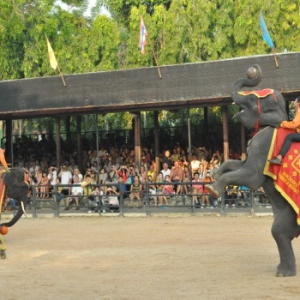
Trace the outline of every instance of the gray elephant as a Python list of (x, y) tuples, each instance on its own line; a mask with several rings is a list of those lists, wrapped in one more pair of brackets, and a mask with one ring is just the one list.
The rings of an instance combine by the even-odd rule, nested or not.
[(274, 187), (273, 179), (263, 174), (269, 151), (274, 130), (283, 120), (287, 120), (285, 101), (280, 93), (276, 91), (270, 90), (268, 95), (261, 99), (254, 93), (241, 93), (242, 87), (253, 87), (259, 84), (262, 74), (260, 67), (256, 65), (248, 69), (247, 74), (247, 78), (237, 80), (233, 85), (231, 95), (235, 103), (240, 108), (240, 112), (233, 117), (237, 119), (249, 129), (256, 129), (256, 133), (248, 143), (247, 152), (247, 159), (243, 161), (235, 160), (229, 160), (223, 163), (220, 168), (215, 171), (212, 175), (217, 179), (215, 183), (206, 186), (210, 193), (217, 198), (221, 195), (227, 185), (247, 186), (255, 191), (262, 186), (272, 205), (274, 216), (274, 221), (272, 227), (272, 234), (277, 244), (280, 257), (280, 262), (277, 268), (276, 276), (292, 276), (296, 275), (296, 264), (291, 242), (298, 234), (300, 230), (296, 220), (296, 213), (291, 206)]
[[(12, 227), (21, 217), (25, 212), (24, 205), (26, 204), (28, 187), (27, 183), (24, 180), (24, 170), (20, 168), (13, 168), (8, 172), (2, 174), (4, 182), (6, 186), (6, 192), (10, 198), (17, 200), (20, 205), (18, 211), (11, 221), (5, 223), (1, 223), (0, 226)], [(0, 258), (6, 258), (5, 246), (3, 241), (0, 236), (0, 247), (2, 243), (2, 247), (0, 249)]]

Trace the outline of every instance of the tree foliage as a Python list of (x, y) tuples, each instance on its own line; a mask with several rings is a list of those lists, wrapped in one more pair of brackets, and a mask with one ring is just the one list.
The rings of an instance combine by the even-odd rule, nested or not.
[[(242, 56), (270, 53), (268, 45), (263, 41), (259, 21), (259, 14), (262, 10), (269, 31), (278, 52), (300, 50), (300, 0), (265, 0), (214, 0), (141, 0), (98, 0), (89, 17), (85, 13), (88, 4), (88, 0), (60, 0), (67, 5), (66, 11), (54, 0), (8, 0), (0, 2), (0, 80), (4, 80), (48, 76), (57, 73), (50, 67), (45, 36), (49, 38), (63, 73), (68, 74), (153, 66), (155, 62), (150, 47), (151, 41), (160, 65), (207, 61)], [(138, 46), (140, 19), (143, 15), (149, 35), (146, 47), (146, 54), (142, 55)], [(123, 115), (120, 119), (116, 118), (111, 121), (114, 127), (119, 119), (119, 126), (128, 126), (127, 116)], [(170, 124), (178, 123), (182, 116), (175, 113), (168, 118)], [(102, 5), (106, 7), (111, 15), (100, 14)]]

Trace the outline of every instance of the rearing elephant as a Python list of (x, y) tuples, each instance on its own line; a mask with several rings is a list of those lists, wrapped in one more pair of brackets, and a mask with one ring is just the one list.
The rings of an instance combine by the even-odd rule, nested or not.
[(254, 190), (258, 189), (262, 186), (272, 205), (274, 216), (274, 221), (272, 227), (272, 234), (277, 244), (280, 257), (280, 262), (277, 268), (276, 276), (292, 276), (296, 275), (296, 264), (291, 242), (299, 233), (300, 228), (297, 224), (295, 212), (291, 206), (274, 187), (273, 179), (263, 174), (274, 130), (274, 128), (279, 126), (282, 121), (287, 119), (285, 107), (285, 101), (279, 92), (271, 90), (265, 90), (265, 94), (261, 99), (256, 92), (240, 92), (243, 87), (253, 87), (259, 84), (262, 74), (260, 66), (256, 65), (248, 69), (247, 74), (247, 78), (238, 80), (233, 84), (231, 95), (236, 105), (240, 106), (240, 112), (233, 117), (238, 119), (249, 129), (255, 129), (256, 133), (252, 139), (248, 142), (247, 155), (247, 159), (243, 161), (235, 160), (229, 160), (223, 163), (212, 175), (218, 180), (207, 187), (211, 194), (218, 198), (221, 195), (227, 185), (233, 185), (246, 186)]
[[(4, 182), (6, 186), (6, 192), (8, 196), (18, 201), (20, 205), (18, 211), (11, 221), (5, 223), (1, 223), (0, 226), (12, 227), (21, 217), (25, 211), (24, 210), (24, 205), (26, 204), (27, 196), (28, 185), (25, 183), (24, 178), (24, 170), (20, 168), (13, 168), (9, 171), (11, 172), (4, 173), (2, 174)], [(0, 254), (0, 258), (4, 258), (6, 257), (5, 250), (1, 249)]]

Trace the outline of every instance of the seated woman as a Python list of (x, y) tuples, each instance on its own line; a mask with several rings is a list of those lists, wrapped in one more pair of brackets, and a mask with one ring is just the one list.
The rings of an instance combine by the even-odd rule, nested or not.
[[(162, 194), (163, 194), (162, 198), (162, 202), (161, 204), (162, 206), (164, 201), (165, 203), (165, 205), (169, 205), (168, 200), (169, 195), (175, 194), (174, 193), (174, 186), (172, 184), (168, 184), (163, 186), (163, 190)], [(167, 183), (171, 183), (171, 179), (169, 175), (166, 175), (165, 178), (165, 182)]]
[(142, 186), (140, 182), (140, 177), (137, 175), (134, 176), (134, 181), (132, 185), (131, 184), (130, 195), (130, 208), (133, 208), (133, 200), (136, 199), (138, 200), (139, 208), (143, 207), (142, 206), (140, 195), (141, 189), (142, 191)]
[(157, 204), (162, 205), (162, 197), (160, 196), (156, 196), (159, 195), (160, 195), (164, 192), (163, 191), (164, 186), (161, 184), (163, 181), (163, 175), (164, 174), (160, 173), (157, 175), (156, 182), (156, 193), (157, 195), (152, 198), (154, 199), (154, 205), (157, 206)]
[(41, 183), (40, 181), (40, 186), (41, 198), (49, 198), (49, 180), (46, 172), (43, 172), (42, 174)]
[(192, 205), (194, 205), (198, 202), (198, 198), (196, 197), (200, 196), (202, 199), (203, 189), (203, 180), (199, 178), (199, 174), (197, 171), (194, 175), (194, 179), (192, 181), (193, 183), (197, 183), (192, 185), (192, 194), (193, 192), (192, 201)]

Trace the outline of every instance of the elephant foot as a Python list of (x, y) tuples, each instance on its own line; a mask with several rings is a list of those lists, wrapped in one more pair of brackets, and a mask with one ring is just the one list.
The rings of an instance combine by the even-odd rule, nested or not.
[(0, 257), (1, 259), (5, 259), (6, 257), (6, 251), (4, 250), (0, 250)]
[(289, 267), (285, 265), (279, 264), (277, 268), (276, 275), (276, 277), (284, 277), (295, 276), (296, 274), (296, 266), (292, 267)]
[(211, 195), (215, 198), (219, 198), (220, 196), (219, 192), (215, 190), (211, 184), (209, 185), (205, 185), (205, 187)]

